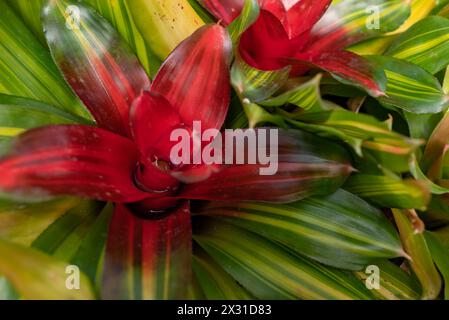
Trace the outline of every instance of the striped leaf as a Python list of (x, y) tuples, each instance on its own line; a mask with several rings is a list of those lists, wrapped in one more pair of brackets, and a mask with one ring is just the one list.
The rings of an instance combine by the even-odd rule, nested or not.
[(278, 299), (328, 299), (339, 300), (362, 299), (371, 299), (372, 295), (361, 282), (352, 275), (345, 272), (324, 266), (294, 254), (287, 249), (257, 235), (226, 223), (209, 218), (198, 221), (194, 238), (214, 259), (220, 265), (237, 281), (257, 298), (269, 300)]
[[(80, 204), (68, 211), (53, 223), (45, 230), (40, 234), (38, 238), (33, 241), (32, 247), (55, 257), (60, 260), (69, 262), (79, 249), (82, 242), (94, 224), (103, 208), (105, 204), (87, 200), (80, 203)], [(92, 255), (91, 259), (95, 260), (98, 256)]]
[(412, 211), (392, 209), (393, 213), (398, 228), (404, 248), (411, 258), (410, 264), (412, 269), (421, 283), (423, 290), (421, 298), (424, 299), (434, 299), (438, 297), (441, 289), (441, 279), (439, 274), (435, 267), (429, 248), (424, 235), (421, 230), (416, 229), (410, 217), (416, 217), (416, 213)]
[(89, 277), (92, 282), (96, 282), (97, 271), (107, 236), (107, 229), (112, 210), (112, 205), (103, 208), (104, 204), (88, 201), (81, 201), (77, 199), (67, 199), (32, 205), (24, 205), (9, 203), (4, 203), (0, 208), (0, 238), (4, 238), (26, 246), (31, 246), (62, 261), (70, 263), (77, 266)]
[(23, 204), (6, 201), (0, 202), (0, 239), (7, 239), (12, 242), (25, 246), (29, 246), (54, 222), (68, 211), (79, 204), (80, 200), (72, 198), (67, 199), (61, 199), (50, 202), (31, 204)]
[(355, 53), (362, 56), (371, 55), (382, 55), (389, 47), (396, 37), (396, 36), (392, 35), (388, 36), (389, 35), (385, 35), (377, 37), (364, 41), (360, 42), (347, 48), (347, 50)]
[(202, 20), (191, 6), (187, 0), (125, 0), (129, 7), (135, 22), (141, 33), (146, 43), (161, 60), (164, 60), (175, 48), (179, 44), (205, 23)]
[(26, 24), (27, 26), (39, 39), (44, 45), (46, 42), (42, 24), (41, 17), (40, 13), (43, 6), (47, 0), (7, 0), (8, 4), (15, 9), (18, 14)]
[(243, 288), (210, 257), (202, 249), (196, 249), (193, 258), (193, 269), (205, 295), (208, 300), (250, 300), (254, 298), (251, 295), (247, 290)]
[(46, 49), (15, 14), (5, 1), (0, 1), (0, 37), (2, 41), (0, 48), (0, 72), (2, 75), (0, 78), (0, 92), (3, 93), (29, 98), (49, 104), (62, 109), (70, 113), (89, 117), (88, 112), (66, 84), (53, 62), (49, 53)]
[(43, 126), (55, 124), (73, 124), (77, 123), (86, 124), (92, 124), (84, 118), (82, 118), (49, 105), (29, 99), (2, 94), (0, 92), (0, 136), (5, 137), (12, 137), (23, 132), (28, 129)]
[(435, 0), (436, 4), (432, 11), (432, 14), (436, 15), (449, 5), (449, 1), (447, 0)]
[(148, 74), (155, 75), (159, 67), (161, 62), (159, 58), (155, 56), (150, 47), (145, 42), (143, 37), (137, 27), (131, 13), (128, 2), (125, 0), (104, 1), (106, 0), (82, 0), (94, 7), (97, 11), (101, 15), (110, 22), (112, 26), (116, 29), (121, 36), (130, 46), (132, 50), (137, 56), (140, 62), (147, 72)]
[(68, 264), (59, 261), (34, 249), (24, 247), (1, 240), (0, 241), (0, 255), (2, 258), (0, 261), (0, 274), (3, 274), (11, 283), (21, 298), (32, 300), (75, 300), (73, 299), (88, 300), (96, 298), (92, 286), (88, 278), (82, 273), (80, 273), (80, 290), (71, 290), (67, 287), (68, 275), (67, 270)]
[(302, 82), (294, 87), (293, 88), (294, 82), (287, 83), (287, 89), (283, 92), (276, 96), (260, 102), (260, 105), (267, 107), (277, 107), (282, 106), (288, 103), (295, 105), (301, 109), (311, 112), (317, 112), (325, 110), (330, 108), (324, 103), (321, 97), (320, 86), (322, 75), (320, 74), (308, 81)]
[[(421, 292), (421, 288), (419, 282), (413, 277), (408, 274), (399, 267), (387, 260), (383, 261), (380, 261), (375, 264), (380, 270), (380, 287), (370, 291), (379, 299), (384, 300), (416, 300), (420, 298)], [(370, 275), (370, 273), (361, 271), (356, 273), (356, 276), (365, 282)]]
[(270, 97), (286, 83), (289, 77), (291, 67), (286, 67), (282, 69), (273, 71), (264, 71), (254, 68), (245, 62), (239, 54), (237, 54), (236, 58), (231, 70), (231, 81), (234, 88), (241, 98), (242, 99), (247, 99), (251, 102), (257, 102), (262, 101)]
[(248, 128), (256, 128), (257, 126), (261, 126), (270, 123), (282, 128), (286, 128), (287, 126), (282, 116), (268, 112), (266, 109), (259, 105), (251, 102), (247, 99), (243, 99), (241, 103), (243, 108), (244, 113), (248, 122)]
[(251, 26), (257, 19), (259, 15), (260, 11), (259, 5), (257, 0), (246, 0), (240, 15), (228, 26), (228, 30), (233, 41), (237, 46), (239, 41), (240, 37), (247, 28)]
[(445, 300), (449, 300), (449, 267), (448, 269), (449, 263), (449, 247), (445, 246), (443, 241), (438, 237), (438, 235), (431, 232), (426, 232), (425, 235), (426, 241), (429, 247), (433, 260), (438, 268), (444, 279), (444, 296)]
[(404, 180), (383, 175), (373, 175), (360, 173), (350, 177), (344, 186), (346, 190), (359, 196), (378, 206), (386, 208), (414, 209), (425, 210), (431, 198), (430, 191), (424, 183), (413, 179)]
[[(146, 44), (135, 24), (128, 5), (125, 0), (81, 0), (95, 8), (99, 13), (111, 23), (129, 45), (139, 58), (140, 62), (148, 73), (154, 75), (159, 67), (160, 61)], [(46, 42), (41, 19), (41, 15), (36, 13), (41, 11), (47, 0), (8, 0), (8, 2), (21, 16), (28, 26), (42, 41), (45, 45)]]
[(389, 32), (394, 31), (402, 25), (410, 15), (410, 5), (408, 0), (342, 0), (334, 2), (324, 16), (312, 31), (312, 39), (310, 47), (311, 50), (332, 50), (341, 49), (358, 42)]
[(127, 208), (123, 206), (117, 206), (111, 222), (104, 260), (104, 266), (101, 287), (101, 297), (108, 300), (125, 299), (138, 300), (145, 299), (179, 299), (186, 298), (188, 286), (191, 280), (191, 260), (192, 256), (191, 243), (191, 228), (189, 206), (187, 202), (179, 208), (160, 217), (156, 217), (144, 220), (136, 216)]
[(387, 85), (386, 96), (378, 98), (381, 103), (388, 107), (396, 107), (405, 111), (417, 114), (426, 114), (437, 113), (445, 109), (449, 104), (449, 97), (444, 93), (438, 80), (429, 73), (418, 66), (408, 62), (384, 56), (370, 56), (369, 59), (379, 67), (385, 70), (388, 80)]
[(358, 270), (378, 259), (399, 257), (404, 255), (397, 233), (382, 213), (359, 198), (345, 191), (341, 190), (326, 198), (309, 198), (296, 203), (285, 205), (278, 205), (247, 203), (226, 204), (222, 203), (211, 203), (200, 211), (200, 215), (219, 216), (219, 221), (224, 221), (259, 234), (269, 239), (278, 241), (298, 253), (333, 267), (354, 270)]
[(396, 58), (408, 61), (421, 67), (431, 73), (434, 74), (444, 69), (449, 63), (449, 20), (441, 17), (433, 16), (420, 21), (414, 25), (394, 41), (391, 47), (387, 50), (386, 54)]
[(400, 28), (396, 30), (393, 34), (399, 34), (404, 32), (416, 23), (431, 14), (432, 11), (440, 0), (410, 0), (411, 6), (411, 13), (408, 19), (404, 22)]
[[(46, 37), (54, 59), (67, 81), (89, 109), (100, 127), (122, 135), (131, 136), (129, 125), (129, 110), (132, 103), (142, 90), (149, 88), (149, 80), (144, 70), (131, 50), (107, 21), (90, 8), (69, 0), (50, 0), (44, 9), (43, 22), (46, 29)], [(72, 24), (68, 26), (67, 17), (67, 11), (75, 10), (80, 17), (73, 18)]]
[[(265, 166), (260, 164), (239, 164), (218, 166), (216, 171), (212, 173), (208, 179), (201, 182), (185, 185), (179, 193), (177, 198), (213, 201), (252, 201), (276, 203), (289, 203), (312, 196), (325, 195), (335, 192), (352, 172), (352, 168), (346, 150), (339, 145), (298, 130), (277, 130), (278, 134), (277, 141), (264, 142), (260, 139), (257, 148), (260, 153), (273, 148), (278, 150), (278, 159), (271, 162), (273, 169), (276, 165), (276, 170), (269, 175), (263, 175)], [(244, 159), (250, 158), (256, 145), (250, 146), (244, 148), (242, 155)], [(265, 132), (266, 128), (250, 132), (255, 133), (260, 137), (260, 131)], [(244, 136), (249, 133), (243, 131)]]
[(341, 140), (350, 145), (359, 156), (365, 159), (370, 158), (385, 167), (396, 172), (405, 172), (409, 170), (409, 165), (410, 157), (421, 144), (421, 141), (408, 138), (390, 130), (388, 123), (381, 122), (369, 115), (356, 113), (343, 109), (331, 110), (332, 111), (299, 114), (293, 117), (296, 120), (287, 120), (291, 125), (302, 129), (308, 131), (316, 133), (324, 137)]
[(413, 176), (415, 179), (424, 181), (430, 188), (432, 194), (437, 195), (443, 195), (449, 193), (449, 186), (447, 187), (442, 186), (438, 185), (428, 178), (425, 173), (423, 173), (422, 169), (421, 169), (419, 164), (417, 161), (415, 156), (412, 156), (412, 158), (409, 163), (410, 167), (410, 171)]

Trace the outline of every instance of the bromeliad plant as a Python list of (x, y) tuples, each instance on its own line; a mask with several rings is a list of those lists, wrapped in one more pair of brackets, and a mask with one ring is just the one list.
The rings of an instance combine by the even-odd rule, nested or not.
[[(444, 33), (449, 24), (444, 17), (424, 15), (446, 13), (445, 3), (417, 0), (332, 1), (199, 1), (219, 20), (215, 23), (196, 1), (86, 0), (79, 2), (68, 0), (14, 0), (0, 3), (1, 64), (0, 93), (0, 144), (3, 155), (0, 161), (0, 299), (185, 299), (433, 299), (443, 297), (441, 276), (448, 281), (447, 215), (447, 105), (447, 76), (436, 74), (449, 65), (449, 45)], [(218, 165), (171, 163), (171, 132), (183, 128), (195, 138), (194, 121), (202, 122), (202, 130), (279, 125), (278, 172), (272, 176), (260, 176), (260, 164)], [(370, 290), (366, 285), (373, 264), (381, 270), (379, 290)], [(80, 290), (70, 290), (66, 273), (81, 271)]]

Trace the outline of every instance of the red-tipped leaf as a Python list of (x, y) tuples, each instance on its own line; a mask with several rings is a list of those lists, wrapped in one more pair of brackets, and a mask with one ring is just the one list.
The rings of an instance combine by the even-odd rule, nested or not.
[(386, 85), (386, 76), (383, 70), (375, 67), (375, 65), (364, 58), (348, 51), (336, 51), (334, 52), (326, 52), (315, 54), (302, 53), (297, 55), (298, 61), (292, 63), (303, 67), (305, 63), (309, 63), (328, 72), (329, 72), (341, 81), (358, 87), (365, 90), (372, 96), (377, 97), (385, 95)]
[(99, 126), (124, 136), (130, 136), (129, 119), (129, 110), (132, 103), (142, 90), (149, 88), (150, 83), (145, 71), (134, 54), (110, 24), (103, 18), (91, 9), (77, 2), (66, 0), (50, 0), (43, 10), (43, 21), (46, 37), (54, 59), (67, 81), (88, 108), (96, 120)]
[(204, 129), (221, 127), (225, 119), (230, 101), (230, 83), (229, 66), (231, 58), (232, 48), (231, 40), (226, 29), (218, 25), (207, 25), (198, 30), (194, 34), (179, 45), (167, 59), (156, 76), (151, 91), (158, 93), (165, 97), (180, 115), (186, 125), (191, 126), (194, 121), (201, 121)]
[(101, 298), (113, 300), (123, 299), (136, 300), (159, 299), (185, 299), (191, 279), (192, 238), (189, 206), (186, 202), (178, 208), (168, 213), (163, 217), (156, 217), (144, 220), (135, 215), (126, 207), (121, 205), (117, 206), (110, 226), (105, 255), (103, 275), (101, 286)]
[(135, 144), (130, 140), (110, 132), (89, 126), (67, 125), (69, 126), (52, 126), (31, 130), (20, 136), (12, 146), (11, 151), (7, 157), (0, 160), (0, 192), (23, 201), (43, 200), (57, 196), (73, 195), (107, 201), (120, 202), (132, 202), (144, 199), (148, 195), (136, 188), (133, 179), (133, 174), (140, 156)]

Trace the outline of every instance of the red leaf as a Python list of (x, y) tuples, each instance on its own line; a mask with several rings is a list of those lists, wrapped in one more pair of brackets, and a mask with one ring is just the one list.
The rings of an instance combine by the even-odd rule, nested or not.
[[(342, 184), (353, 170), (346, 158), (346, 151), (339, 146), (295, 130), (279, 130), (279, 139), (275, 144), (277, 145), (278, 157), (277, 161), (272, 161), (272, 165), (277, 165), (279, 170), (273, 175), (261, 175), (260, 169), (268, 165), (254, 164), (215, 165), (208, 179), (198, 183), (188, 184), (181, 190), (179, 198), (201, 200), (228, 201), (253, 201), (286, 203), (298, 200), (311, 195), (321, 195), (331, 193)], [(258, 153), (268, 155), (271, 148), (271, 142), (266, 139), (265, 145), (260, 145), (260, 138), (256, 145), (246, 145), (244, 159), (249, 159), (249, 155)], [(234, 151), (234, 158), (239, 150)], [(233, 163), (237, 163), (235, 157)]]
[(165, 98), (158, 94), (145, 91), (135, 101), (131, 110), (130, 117), (133, 133), (133, 137), (142, 153), (146, 156), (154, 156), (165, 161), (169, 161), (170, 151), (172, 145), (170, 142), (170, 133), (175, 129), (182, 126), (182, 120), (179, 114), (170, 104)]
[(88, 108), (100, 127), (124, 136), (130, 136), (129, 119), (129, 110), (132, 103), (142, 90), (149, 88), (150, 82), (143, 68), (134, 54), (110, 24), (98, 14), (88, 7), (76, 2), (76, 7), (79, 12), (80, 21), (70, 29), (67, 25), (68, 21), (65, 12), (74, 2), (63, 0), (58, 1), (50, 1), (43, 11), (43, 22), (46, 32), (47, 41), (55, 61), (64, 75), (66, 80)]
[(208, 25), (197, 30), (194, 34), (179, 45), (167, 59), (161, 68), (154, 81), (151, 91), (156, 92), (164, 96), (179, 113), (185, 124), (189, 126), (195, 121), (201, 121), (203, 129), (215, 128), (219, 129), (224, 122), (230, 101), (230, 82), (229, 67), (232, 50), (231, 40), (226, 30), (218, 25)]
[(233, 20), (239, 16), (243, 8), (245, 0), (199, 0), (200, 3), (212, 14), (219, 20), (223, 21), (224, 25), (229, 25)]
[(131, 211), (122, 205), (117, 206), (110, 226), (105, 256), (103, 275), (101, 286), (101, 298), (107, 299), (185, 299), (188, 286), (191, 280), (192, 237), (189, 205), (186, 201), (183, 205), (163, 217), (145, 220), (133, 215)]
[(335, 51), (331, 52), (325, 52), (317, 54), (309, 54), (305, 53), (297, 55), (297, 57), (300, 61), (292, 62), (297, 64), (301, 67), (303, 67), (305, 62), (311, 63), (317, 67), (329, 72), (347, 82), (364, 89), (374, 97), (385, 95), (386, 85), (386, 77), (384, 71), (379, 69), (376, 69), (374, 65), (362, 57), (348, 51)]
[(304, 39), (300, 37), (290, 40), (281, 22), (271, 13), (265, 10), (261, 10), (258, 20), (242, 35), (239, 48), (242, 58), (250, 65), (261, 70), (275, 70), (280, 69), (288, 65), (290, 65), (281, 59), (295, 56), (297, 52), (301, 50), (304, 44)]
[(42, 200), (56, 196), (73, 195), (107, 201), (122, 202), (132, 202), (145, 199), (148, 195), (135, 187), (132, 176), (140, 156), (136, 147), (132, 141), (104, 130), (86, 126), (74, 126), (52, 126), (31, 130), (20, 136), (11, 148), (10, 154), (0, 161), (0, 171), (2, 175), (0, 182), (0, 191), (5, 192), (21, 200)]
[(320, 19), (328, 8), (332, 0), (296, 0), (292, 1), (272, 0), (263, 1), (263, 9), (269, 11), (277, 17), (284, 27), (290, 39), (293, 39), (305, 33), (309, 32)]

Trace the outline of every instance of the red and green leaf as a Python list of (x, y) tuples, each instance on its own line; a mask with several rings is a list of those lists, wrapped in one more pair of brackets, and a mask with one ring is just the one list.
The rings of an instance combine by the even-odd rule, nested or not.
[[(108, 22), (89, 7), (67, 0), (58, 1), (50, 0), (43, 10), (43, 24), (46, 30), (46, 37), (54, 59), (69, 84), (89, 109), (100, 127), (125, 136), (130, 136), (129, 119), (129, 110), (134, 99), (145, 89), (149, 88), (150, 83), (145, 71), (132, 51)], [(73, 20), (68, 22), (67, 15), (70, 10), (77, 10)]]
[(109, 230), (109, 236), (105, 252), (103, 276), (101, 287), (101, 298), (113, 300), (122, 299), (185, 299), (192, 272), (191, 265), (192, 253), (191, 244), (192, 238), (189, 205), (186, 201), (178, 208), (159, 217), (154, 213), (149, 212), (146, 217), (141, 218), (133, 214), (128, 208), (120, 205), (116, 207)]
[(201, 28), (176, 48), (163, 64), (152, 85), (151, 91), (160, 94), (167, 99), (179, 114), (186, 125), (190, 126), (195, 121), (201, 121), (204, 130), (211, 128), (220, 129), (224, 122), (230, 102), (230, 83), (229, 67), (232, 51), (231, 39), (226, 29), (218, 25), (208, 25)]
[(410, 6), (410, 1), (406, 0), (343, 0), (341, 1), (335, 1), (313, 30), (307, 47), (307, 51), (315, 52), (330, 51), (343, 49), (352, 44), (386, 33), (396, 30), (403, 24), (410, 15), (411, 11)]
[[(265, 145), (258, 145), (258, 151), (264, 150), (267, 154), (271, 147), (276, 146), (280, 157), (270, 165), (276, 165), (278, 170), (272, 175), (261, 175), (260, 169), (266, 169), (268, 165), (256, 164), (249, 164), (221, 165), (213, 171), (210, 177), (205, 181), (185, 186), (178, 197), (189, 199), (225, 201), (237, 201), (290, 202), (314, 195), (324, 195), (334, 192), (345, 180), (353, 170), (346, 155), (345, 150), (340, 146), (297, 130), (284, 131), (279, 130), (279, 141), (272, 145), (267, 140)], [(255, 151), (252, 146), (245, 150), (245, 159)]]
[(371, 62), (349, 51), (329, 51), (311, 55), (307, 53), (303, 54), (301, 53), (296, 56), (300, 61), (307, 62), (330, 73), (338, 80), (343, 83), (355, 86), (364, 90), (374, 97), (384, 96), (385, 94), (387, 80), (384, 71)]
[(136, 188), (132, 176), (140, 155), (134, 143), (127, 139), (104, 130), (92, 127), (76, 126), (53, 126), (40, 128), (29, 131), (19, 137), (14, 143), (8, 156), (0, 161), (0, 169), (3, 173), (0, 183), (0, 189), (2, 193), (6, 193), (11, 197), (26, 201), (41, 200), (63, 195), (73, 195), (117, 202), (130, 202), (144, 199), (148, 195)]

